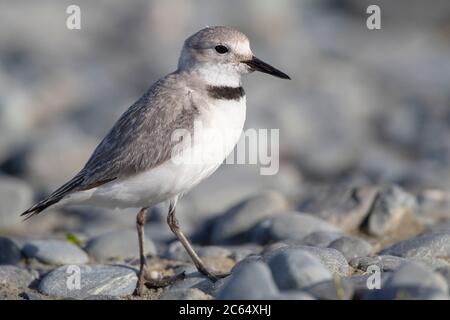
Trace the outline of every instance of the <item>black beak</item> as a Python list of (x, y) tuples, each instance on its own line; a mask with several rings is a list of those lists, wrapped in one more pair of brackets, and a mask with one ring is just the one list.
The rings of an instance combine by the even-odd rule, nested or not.
[(289, 79), (290, 81), (290, 77), (286, 74), (259, 59), (254, 56), (253, 56), (251, 60), (243, 61), (243, 63), (247, 64), (252, 70), (259, 71), (265, 73), (284, 79)]

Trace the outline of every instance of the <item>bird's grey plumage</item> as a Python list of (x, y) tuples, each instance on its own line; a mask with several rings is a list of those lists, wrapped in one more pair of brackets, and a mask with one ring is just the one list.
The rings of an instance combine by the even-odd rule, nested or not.
[[(109, 188), (111, 184), (118, 185), (142, 173), (158, 171), (153, 169), (167, 162), (174, 155), (174, 151), (183, 152), (182, 148), (175, 148), (181, 141), (173, 139), (172, 134), (179, 128), (192, 133), (197, 117), (210, 117), (215, 125), (224, 130), (235, 124), (242, 129), (245, 118), (245, 93), (241, 84), (241, 75), (257, 70), (284, 78), (290, 78), (283, 73), (253, 56), (248, 39), (243, 33), (231, 28), (218, 26), (202, 29), (187, 39), (184, 43), (176, 71), (159, 80), (137, 101), (124, 113), (97, 147), (81, 171), (72, 179), (54, 192), (50, 196), (36, 204), (22, 214), (29, 218), (71, 194), (96, 188)], [(176, 175), (181, 172), (182, 187), (177, 185), (177, 192), (182, 193), (190, 188), (214, 171), (227, 155), (219, 152), (216, 163), (192, 172), (187, 178), (183, 175), (186, 169), (171, 170), (175, 175), (174, 181), (180, 178)], [(125, 202), (126, 206), (137, 203), (148, 205), (154, 203), (148, 198), (161, 199), (153, 195), (159, 192), (152, 190), (152, 194), (144, 193), (140, 201), (131, 200)], [(166, 179), (158, 176), (156, 184), (154, 178), (144, 181), (154, 184), (159, 190)], [(107, 202), (121, 193), (114, 189)], [(133, 192), (139, 193), (148, 187), (141, 182), (142, 186)], [(171, 191), (163, 195), (169, 197), (179, 197)], [(235, 140), (233, 146), (237, 142), (238, 136), (232, 136)], [(217, 50), (218, 46), (226, 50)], [(221, 104), (228, 99), (228, 104)]]
[[(72, 179), (54, 192), (50, 196), (24, 212), (23, 216), (32, 213), (38, 213), (47, 207), (57, 202), (71, 192), (89, 189), (117, 179), (133, 175), (153, 168), (170, 159), (174, 146), (181, 142), (172, 139), (172, 132), (177, 129), (184, 129), (191, 132), (196, 117), (199, 113), (198, 105), (203, 101), (195, 101), (184, 81), (185, 75), (181, 73), (172, 73), (156, 82), (153, 86), (121, 116), (106, 136), (97, 147), (82, 170)], [(191, 85), (196, 85), (194, 80)]]
[[(241, 81), (242, 75), (256, 70), (289, 80), (286, 74), (253, 56), (247, 36), (238, 31), (225, 27), (212, 27), (203, 29), (187, 39), (183, 46), (177, 70), (157, 82), (134, 104), (125, 112), (98, 146), (82, 170), (71, 180), (46, 198), (23, 213), (28, 218), (61, 200), (61, 204), (90, 204), (111, 207), (140, 207), (136, 222), (138, 236), (140, 264), (136, 289), (136, 295), (142, 294), (145, 282), (153, 286), (168, 286), (178, 276), (153, 281), (147, 277), (144, 237), (145, 215), (148, 208), (157, 203), (168, 200), (170, 204), (167, 219), (169, 227), (188, 253), (198, 270), (214, 282), (220, 277), (208, 268), (195, 251), (181, 229), (175, 214), (176, 204), (180, 196), (213, 173), (232, 151), (241, 136), (246, 116), (246, 100)], [(186, 131), (192, 135), (184, 140)], [(214, 134), (215, 129), (219, 134)]]

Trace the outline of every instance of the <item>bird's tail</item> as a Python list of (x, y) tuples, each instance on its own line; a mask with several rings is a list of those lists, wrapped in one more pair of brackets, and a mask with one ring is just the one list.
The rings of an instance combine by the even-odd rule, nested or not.
[(22, 213), (21, 216), (25, 216), (24, 221), (38, 214), (47, 208), (55, 204), (65, 197), (68, 194), (78, 187), (79, 187), (83, 179), (81, 176), (75, 176), (74, 178), (59, 188), (54, 192), (46, 198), (40, 201)]

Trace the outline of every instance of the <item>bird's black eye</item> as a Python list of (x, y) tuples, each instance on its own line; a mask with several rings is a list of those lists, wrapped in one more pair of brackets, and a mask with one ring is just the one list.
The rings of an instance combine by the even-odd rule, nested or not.
[(215, 46), (216, 53), (217, 52), (220, 54), (226, 54), (224, 53), (228, 52), (228, 48), (226, 46), (220, 45), (216, 45), (218, 46)]

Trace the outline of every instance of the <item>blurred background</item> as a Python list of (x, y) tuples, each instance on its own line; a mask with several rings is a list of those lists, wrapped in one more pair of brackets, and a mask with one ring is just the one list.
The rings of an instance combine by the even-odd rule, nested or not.
[[(224, 165), (209, 179), (198, 186), (180, 202), (179, 216), (185, 229), (192, 232), (198, 224), (261, 190), (274, 189), (285, 195), (293, 207), (303, 207), (311, 196), (332, 196), (333, 192), (367, 184), (397, 184), (412, 192), (430, 189), (449, 190), (450, 180), (450, 2), (443, 0), (428, 1), (294, 0), (210, 1), (205, 0), (157, 1), (140, 0), (14, 1), (0, 0), (0, 234), (23, 234), (37, 236), (52, 233), (78, 232), (90, 237), (120, 226), (134, 226), (136, 210), (108, 210), (89, 208), (72, 208), (58, 212), (48, 212), (23, 224), (18, 215), (36, 200), (58, 187), (76, 173), (83, 165), (96, 145), (117, 119), (156, 79), (175, 70), (183, 39), (208, 25), (234, 26), (249, 36), (253, 51), (257, 56), (288, 73), (293, 81), (281, 81), (258, 73), (244, 78), (248, 105), (247, 128), (280, 128), (280, 172), (273, 176), (261, 176), (257, 165)], [(68, 30), (66, 9), (71, 3), (81, 6), (81, 30)], [(366, 9), (371, 3), (381, 6), (381, 30), (368, 30)], [(151, 220), (162, 221), (163, 209), (152, 210)], [(166, 229), (154, 228), (152, 237), (167, 237)]]

